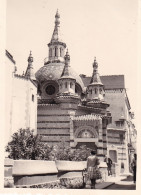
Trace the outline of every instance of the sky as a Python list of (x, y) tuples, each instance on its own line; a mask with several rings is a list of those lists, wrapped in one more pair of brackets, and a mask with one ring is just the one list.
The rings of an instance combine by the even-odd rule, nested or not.
[(27, 64), (27, 59), (31, 49), (34, 60), (34, 64), (33, 62), (35, 72), (44, 65), (44, 60), (48, 55), (48, 48), (47, 44), (50, 42), (54, 27), (55, 15), (57, 8), (60, 14), (60, 29), (62, 34), (63, 40), (67, 45), (71, 59), (70, 63), (73, 69), (79, 74), (84, 74), (91, 77), (93, 71), (92, 64), (94, 60), (94, 56), (96, 56), (99, 67), (99, 71), (100, 75), (125, 75), (125, 85), (131, 106), (131, 110), (135, 112), (135, 118), (137, 111), (138, 104), (137, 102), (137, 98), (138, 62), (138, 0), (7, 0), (6, 27), (6, 48), (13, 56), (16, 62), (17, 68), (18, 69), (17, 73), (22, 74), (22, 72), (26, 70)]

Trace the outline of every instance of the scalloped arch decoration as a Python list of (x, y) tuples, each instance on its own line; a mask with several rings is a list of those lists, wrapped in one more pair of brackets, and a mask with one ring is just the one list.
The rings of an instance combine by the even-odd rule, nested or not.
[(86, 137), (90, 138), (98, 138), (98, 134), (95, 128), (96, 127), (88, 126), (81, 126), (77, 128), (75, 132), (75, 137), (77, 138), (78, 136), (79, 138), (82, 132), (82, 135), (84, 135), (84, 132), (86, 136), (85, 135), (85, 139)]

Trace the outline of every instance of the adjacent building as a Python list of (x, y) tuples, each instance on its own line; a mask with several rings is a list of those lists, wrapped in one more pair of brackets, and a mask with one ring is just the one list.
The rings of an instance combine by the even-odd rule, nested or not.
[(6, 52), (6, 56), (5, 60), (6, 68), (6, 77), (5, 75), (6, 82), (5, 80), (6, 86), (5, 94), (6, 100), (6, 109), (5, 107), (6, 112), (5, 121), (6, 125), (5, 138), (5, 143), (7, 144), (10, 139), (12, 134), (21, 128), (26, 129), (26, 128), (33, 129), (34, 129), (36, 134), (37, 114), (37, 84), (35, 80), (35, 76), (34, 75), (32, 61), (33, 63), (33, 58), (31, 54), (31, 52), (28, 58), (28, 66), (25, 74), (21, 75), (16, 74), (17, 69), (15, 60), (14, 60), (12, 55), (7, 51)]

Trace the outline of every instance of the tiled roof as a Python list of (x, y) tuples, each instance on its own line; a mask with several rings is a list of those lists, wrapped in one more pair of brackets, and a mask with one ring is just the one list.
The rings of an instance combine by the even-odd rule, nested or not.
[[(37, 80), (37, 81), (42, 82), (46, 80), (57, 80), (61, 78), (61, 75), (63, 71), (64, 67), (64, 63), (51, 63), (42, 67), (37, 71), (35, 75)], [(84, 85), (80, 76), (70, 67), (70, 71), (69, 69), (71, 75), (72, 75), (75, 80), (76, 78), (76, 81), (81, 87), (83, 91)]]
[[(116, 89), (125, 88), (124, 75), (108, 75), (104, 76), (100, 76), (102, 82), (105, 87), (105, 89)], [(82, 76), (81, 77), (83, 82), (85, 86), (88, 86), (90, 82), (91, 78), (92, 77), (88, 77), (84, 75)]]

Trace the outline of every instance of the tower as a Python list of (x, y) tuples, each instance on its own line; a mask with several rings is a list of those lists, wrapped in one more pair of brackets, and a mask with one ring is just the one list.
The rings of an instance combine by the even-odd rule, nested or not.
[(62, 40), (60, 30), (60, 15), (57, 10), (55, 17), (55, 25), (52, 37), (50, 43), (48, 45), (49, 48), (48, 61), (44, 63), (47, 64), (51, 62), (64, 62), (64, 56), (66, 45)]
[(33, 59), (31, 51), (30, 52), (28, 59), (28, 65), (25, 75), (25, 77), (29, 78), (33, 80), (36, 80), (35, 77), (33, 66), (32, 62), (33, 64)]
[(63, 102), (69, 102), (67, 101), (74, 103), (72, 104), (77, 104), (80, 98), (77, 96), (79, 95), (74, 92), (76, 91), (75, 88), (76, 80), (72, 74), (71, 68), (70, 65), (70, 56), (68, 52), (68, 49), (64, 58), (65, 60), (65, 64), (61, 77), (58, 81), (59, 85), (59, 93), (57, 94), (57, 98), (58, 100), (56, 101)]
[(104, 86), (101, 81), (98, 71), (98, 64), (96, 60), (96, 57), (95, 57), (93, 65), (93, 73), (90, 83), (87, 88), (87, 98), (88, 102), (90, 100), (103, 100), (104, 98)]

